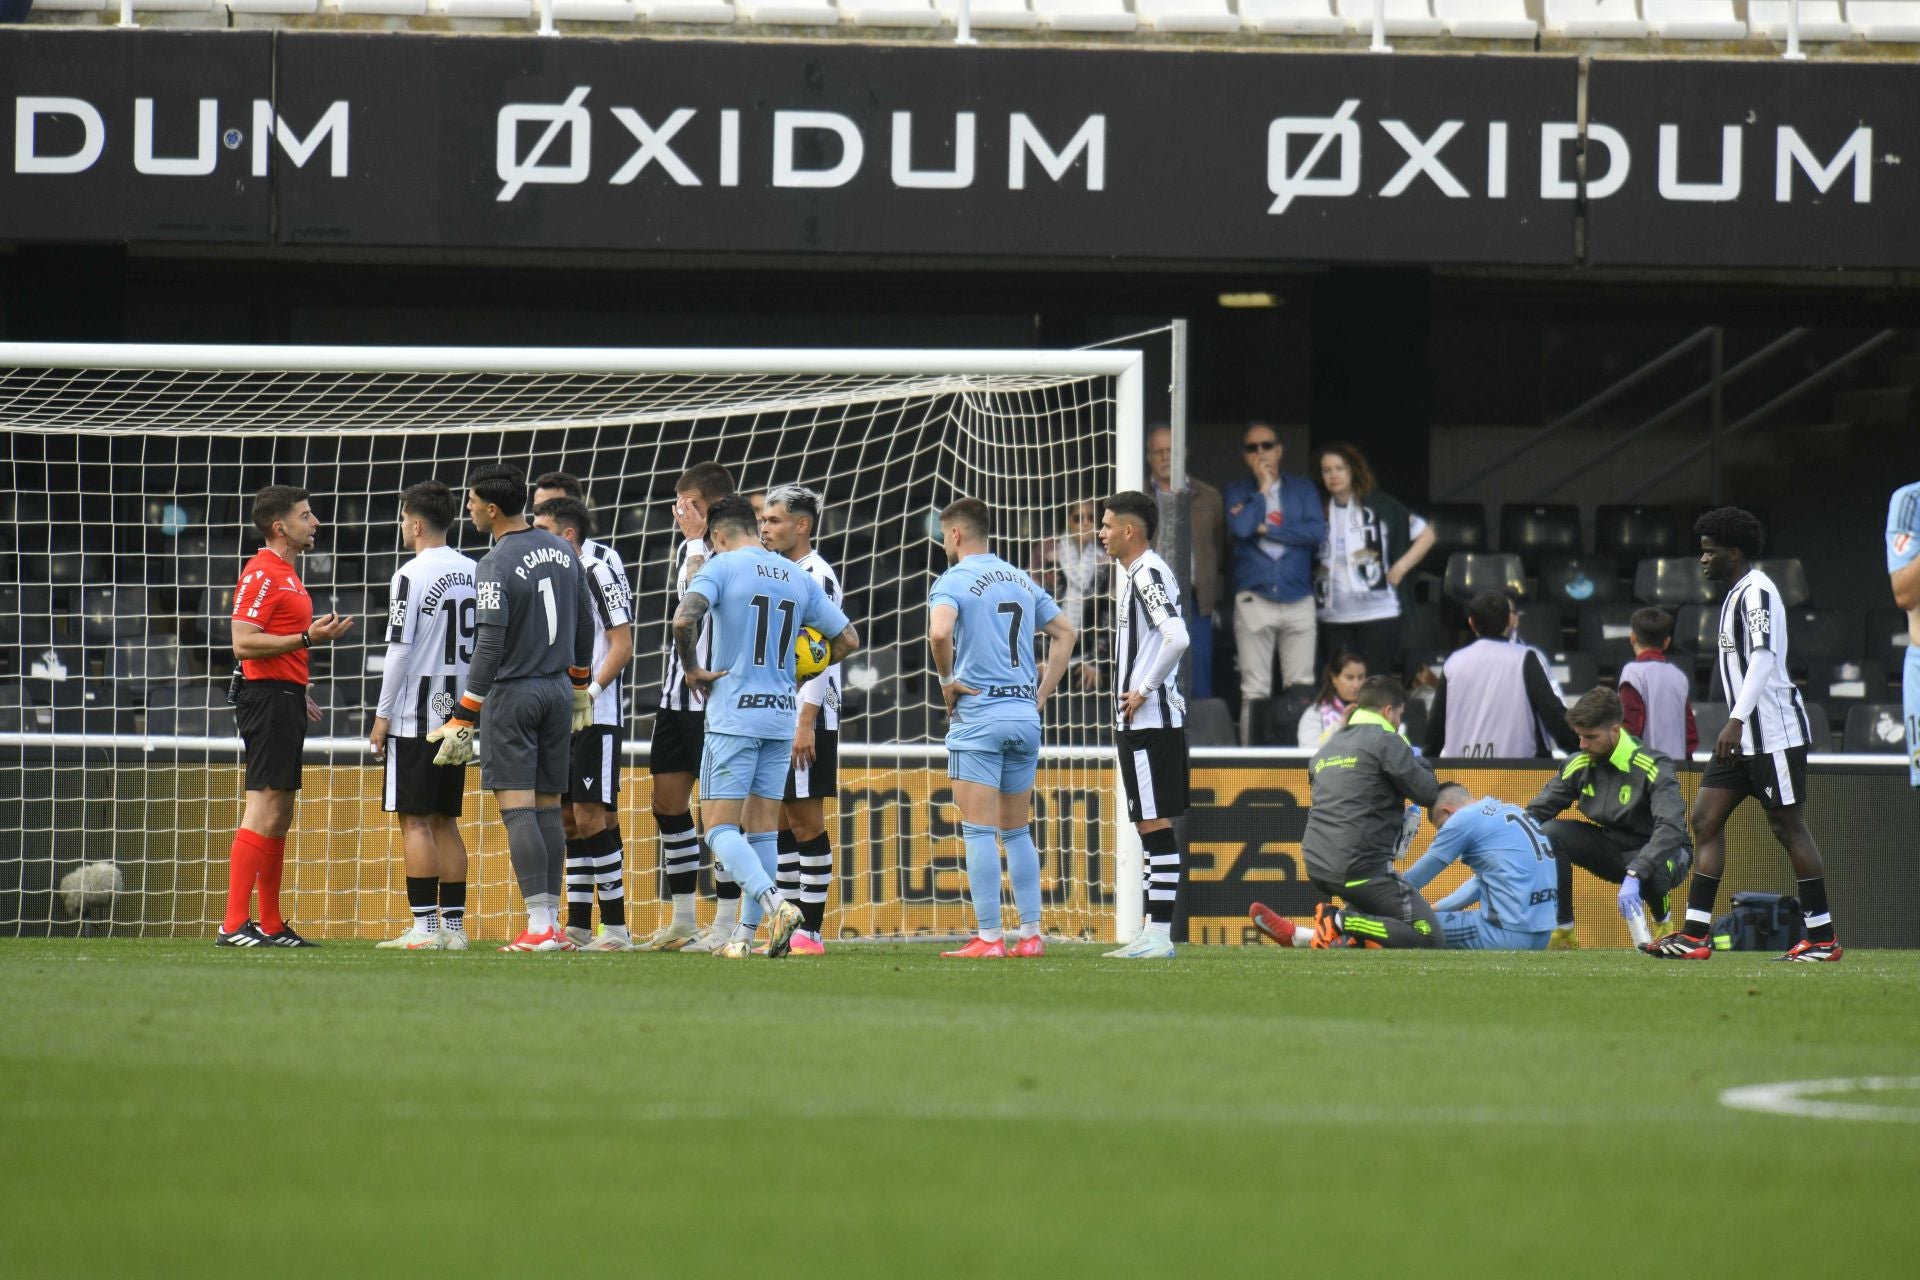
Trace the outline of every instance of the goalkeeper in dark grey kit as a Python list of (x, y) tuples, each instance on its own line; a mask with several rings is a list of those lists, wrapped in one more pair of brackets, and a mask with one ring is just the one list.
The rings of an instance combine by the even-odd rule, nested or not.
[(477, 640), (466, 689), (450, 719), (427, 737), (442, 743), (435, 764), (462, 764), (474, 758), (473, 739), (483, 714), (486, 736), (481, 785), (494, 792), (507, 833), (511, 861), (528, 913), (527, 929), (502, 951), (573, 950), (557, 921), (566, 853), (559, 800), (567, 787), (572, 732), (591, 723), (590, 670), (593, 629), (585, 570), (569, 544), (550, 532), (530, 527), (522, 514), (528, 491), (523, 472), (508, 464), (488, 464), (470, 474), (467, 506), (474, 528), (495, 541), (476, 572)]

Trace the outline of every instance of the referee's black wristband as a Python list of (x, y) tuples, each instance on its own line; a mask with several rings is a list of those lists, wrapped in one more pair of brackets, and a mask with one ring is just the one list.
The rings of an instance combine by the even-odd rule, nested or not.
[(310, 633), (303, 630), (301, 636), (303, 643), (303, 648), (311, 649), (312, 645)]

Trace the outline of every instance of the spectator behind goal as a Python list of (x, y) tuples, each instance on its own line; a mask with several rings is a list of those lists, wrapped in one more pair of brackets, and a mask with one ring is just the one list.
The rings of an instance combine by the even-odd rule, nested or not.
[(1622, 705), (1624, 730), (1647, 746), (1673, 759), (1686, 759), (1697, 749), (1698, 731), (1691, 703), (1691, 681), (1687, 674), (1671, 663), (1666, 655), (1673, 632), (1673, 617), (1655, 606), (1635, 611), (1630, 620), (1630, 638), (1636, 657), (1621, 668), (1617, 692)]
[(1426, 748), (1430, 757), (1517, 759), (1549, 756), (1555, 743), (1571, 753), (1579, 744), (1537, 650), (1508, 641), (1516, 618), (1506, 593), (1486, 590), (1474, 596), (1468, 605), (1468, 623), (1477, 639), (1446, 659), (1430, 716)]

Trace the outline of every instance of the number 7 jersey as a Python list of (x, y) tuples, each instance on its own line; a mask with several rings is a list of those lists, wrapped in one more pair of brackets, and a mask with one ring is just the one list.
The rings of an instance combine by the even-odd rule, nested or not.
[(465, 681), (476, 643), (475, 561), (450, 547), (440, 545), (408, 559), (391, 580), (385, 637), (388, 647), (378, 713), (388, 718), (393, 736), (420, 737), (446, 722)]
[(955, 707), (954, 722), (967, 724), (1006, 720), (1037, 721), (1037, 665), (1034, 635), (1062, 612), (1056, 602), (1024, 572), (991, 553), (980, 553), (963, 558), (938, 578), (929, 595), (929, 608), (945, 605), (956, 610), (954, 679), (978, 693), (962, 695)]

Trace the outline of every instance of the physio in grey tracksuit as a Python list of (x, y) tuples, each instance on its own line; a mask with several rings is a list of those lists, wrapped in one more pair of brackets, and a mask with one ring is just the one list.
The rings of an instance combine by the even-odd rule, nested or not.
[(1329, 737), (1310, 760), (1311, 808), (1301, 849), (1310, 880), (1320, 891), (1345, 903), (1339, 928), (1349, 939), (1390, 948), (1439, 948), (1443, 942), (1434, 909), (1392, 868), (1408, 801), (1431, 807), (1439, 787), (1432, 767), (1400, 737), (1399, 722), (1406, 698), (1400, 683), (1391, 677), (1371, 677), (1364, 684), (1346, 724)]

